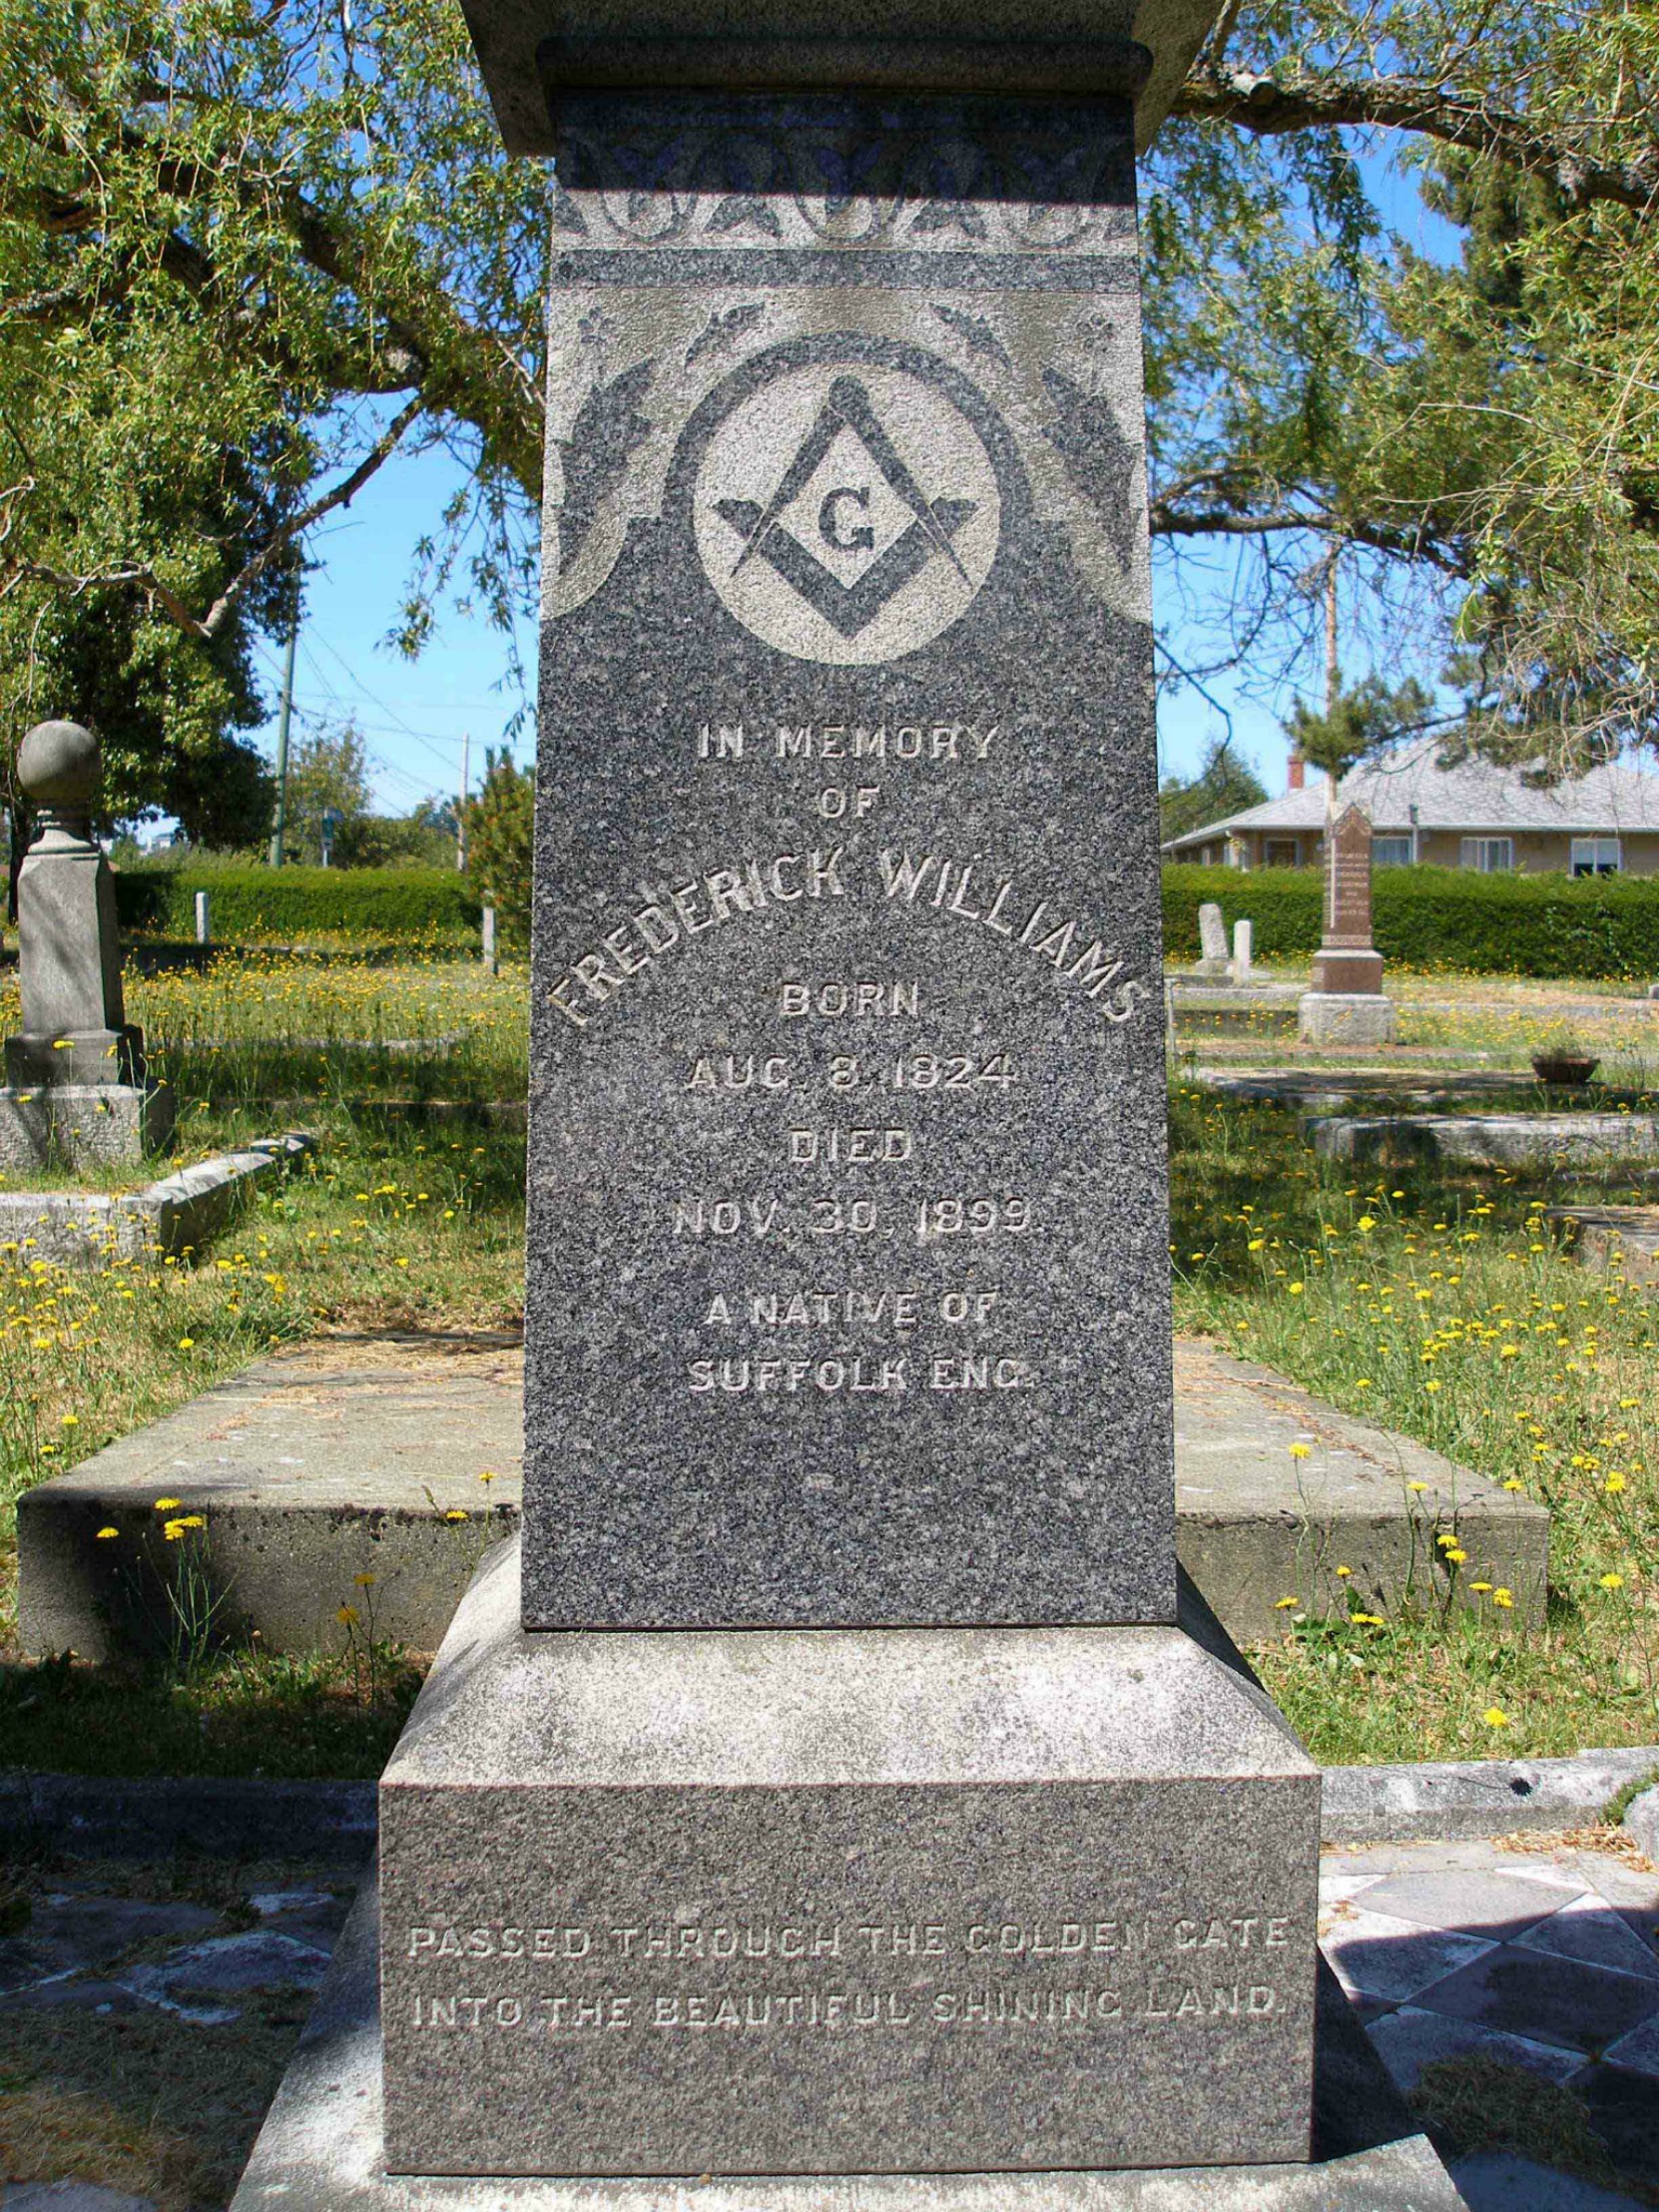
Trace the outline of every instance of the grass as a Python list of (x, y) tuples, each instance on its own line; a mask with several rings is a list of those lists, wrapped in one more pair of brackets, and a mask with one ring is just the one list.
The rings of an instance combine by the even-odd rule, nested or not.
[[(467, 1112), (526, 1091), (526, 977), (522, 968), (492, 980), (474, 963), (416, 961), (392, 969), (261, 958), (217, 961), (205, 977), (176, 971), (130, 983), (129, 1014), (146, 1025), (157, 1067), (178, 1090), (181, 1132), (168, 1168), (235, 1147), (278, 1125), (264, 1098), (275, 1094), (320, 1138), (317, 1151), (264, 1190), (211, 1252), (192, 1262), (112, 1259), (101, 1268), (63, 1270), (33, 1258), (26, 1236), (0, 1248), (0, 1647), (15, 1642), (16, 1500), (28, 1489), (281, 1346), (317, 1337), (515, 1329), (522, 1323), (524, 1134)], [(108, 1773), (374, 1775), (383, 1763), (418, 1681), (391, 1653), (368, 1675), (346, 1649), (301, 1663), (250, 1650), (195, 1662), (182, 1674), (0, 1667), (0, 1762)], [(440, 1055), (351, 1051), (356, 1042), (451, 1034), (458, 1039)], [(424, 1120), (417, 1108), (434, 1093), (458, 1105), (460, 1116)], [(10, 1177), (0, 1188), (62, 1185), (63, 1177)], [(388, 1097), (415, 1101), (415, 1113), (381, 1111)], [(0, 1028), (17, 1020), (0, 995)], [(109, 1182), (150, 1181), (148, 1168)]]
[(1356, 1598), (1340, 1619), (1287, 1612), (1287, 1635), (1254, 1655), (1267, 1682), (1318, 1758), (1333, 1763), (1511, 1754), (1548, 1755), (1659, 1738), (1659, 1620), (1654, 1603), (1659, 1510), (1659, 1314), (1644, 1296), (1568, 1262), (1543, 1221), (1543, 1209), (1571, 1187), (1509, 1172), (1454, 1172), (1437, 1163), (1384, 1173), (1316, 1159), (1292, 1115), (1177, 1087), (1171, 1103), (1177, 1326), (1228, 1344), (1349, 1411), (1403, 1432), (1546, 1506), (1552, 1516), (1549, 1617), (1542, 1634), (1518, 1635), (1502, 1589), (1470, 1586), (1479, 1603), (1471, 1614), (1446, 1602), (1464, 1562), (1447, 1546), (1412, 1604), (1383, 1619)]
[[(1552, 1591), (1545, 1633), (1522, 1639), (1495, 1588), (1469, 1614), (1445, 1601), (1464, 1564), (1444, 1548), (1413, 1603), (1393, 1616), (1286, 1614), (1286, 1634), (1254, 1656), (1316, 1755), (1331, 1762), (1549, 1753), (1659, 1739), (1659, 1622), (1653, 1605), (1659, 1512), (1659, 1353), (1651, 1304), (1566, 1262), (1541, 1224), (1541, 1207), (1569, 1186), (1423, 1164), (1383, 1175), (1315, 1159), (1291, 1113), (1216, 1099), (1177, 1081), (1172, 1098), (1173, 1243), (1179, 1327), (1218, 1339), (1330, 1399), (1535, 1497), (1551, 1511)], [(527, 978), (522, 966), (495, 979), (444, 955), (392, 967), (256, 957), (134, 981), (129, 997), (181, 1099), (180, 1163), (272, 1131), (276, 1096), (323, 1142), (196, 1264), (119, 1263), (73, 1273), (0, 1249), (0, 1639), (9, 1628), (15, 1592), (15, 1501), (25, 1490), (277, 1347), (318, 1336), (513, 1329), (521, 1323), (524, 1137), (482, 1110), (525, 1095)], [(376, 1773), (415, 1680), (388, 1655), (371, 1695), (345, 1652), (299, 1663), (242, 1651), (163, 1674), (99, 1677), (79, 1668), (0, 1672), (0, 1761), (126, 1772)], [(1427, 979), (1450, 1052), (1521, 1050), (1547, 1016), (1548, 988)], [(360, 1049), (413, 1037), (452, 1039), (439, 1054)]]

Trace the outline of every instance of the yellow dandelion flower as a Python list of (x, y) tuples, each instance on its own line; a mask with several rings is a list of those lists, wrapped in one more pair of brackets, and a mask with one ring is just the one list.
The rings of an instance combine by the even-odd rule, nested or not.
[(1306, 1460), (1311, 1454), (1311, 1446), (1305, 1441), (1295, 1441), (1290, 1444), (1289, 1449), (1291, 1456), (1299, 1460)]
[(451, 1508), (444, 1513), (443, 1517), (446, 1522), (453, 1523), (459, 1523), (467, 1520), (470, 1516), (464, 1509), (456, 1508)]
[(97, 1540), (105, 1540), (117, 1538), (120, 1532), (116, 1526), (108, 1525), (96, 1531)]
[(336, 1619), (339, 1624), (346, 1627), (354, 1626), (359, 1621), (359, 1615), (356, 1609), (348, 1605), (341, 1605), (336, 1611)]
[(1508, 1718), (1498, 1707), (1490, 1706), (1482, 1713), (1481, 1718), (1488, 1728), (1497, 1729), (1510, 1726)]
[(1335, 1569), (1335, 1573), (1339, 1578), (1346, 1579), (1351, 1577), (1353, 1572), (1351, 1567), (1340, 1563)]
[[(1300, 1601), (1295, 1595), (1283, 1597), (1276, 1602), (1276, 1609), (1283, 1610), (1296, 1607)], [(114, 1530), (107, 1532), (114, 1534)]]
[(183, 1501), (174, 1497), (162, 1497), (155, 1501), (154, 1510), (164, 1513), (175, 1511), (182, 1507)]
[(1512, 1594), (1506, 1587), (1500, 1586), (1492, 1590), (1492, 1601), (1495, 1606), (1506, 1610), (1512, 1608), (1514, 1602)]
[(1481, 1580), (1476, 1580), (1471, 1582), (1469, 1586), (1472, 1591), (1483, 1594), (1491, 1591), (1493, 1586), (1489, 1581)]
[(1610, 1591), (1624, 1587), (1624, 1577), (1616, 1572), (1609, 1572), (1599, 1578), (1599, 1587)]
[(1623, 1473), (1617, 1470), (1613, 1470), (1607, 1475), (1604, 1485), (1606, 1492), (1616, 1494), (1623, 1491), (1626, 1487), (1626, 1479)]
[(179, 1341), (179, 1350), (186, 1351), (194, 1348), (195, 1340), (189, 1336), (184, 1336)]
[(354, 1576), (354, 1586), (367, 1589), (378, 1579), (372, 1571), (365, 1571)]
[(1467, 1552), (1460, 1547), (1450, 1546), (1444, 1550), (1443, 1557), (1446, 1562), (1459, 1565), (1467, 1560)]
[(79, 1425), (79, 1416), (71, 1412), (61, 1416), (60, 1425), (66, 1427), (73, 1427)]

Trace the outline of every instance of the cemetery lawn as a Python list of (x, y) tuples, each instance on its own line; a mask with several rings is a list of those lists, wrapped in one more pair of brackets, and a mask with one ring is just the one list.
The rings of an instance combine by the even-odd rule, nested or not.
[(1311, 1618), (1286, 1590), (1286, 1635), (1250, 1656), (1317, 1758), (1329, 1764), (1571, 1753), (1582, 1748), (1659, 1740), (1659, 1301), (1564, 1259), (1542, 1209), (1575, 1196), (1639, 1203), (1646, 1191), (1428, 1164), (1389, 1171), (1316, 1159), (1291, 1113), (1221, 1100), (1177, 1081), (1171, 1092), (1173, 1235), (1177, 1329), (1209, 1337), (1375, 1424), (1396, 1428), (1544, 1505), (1551, 1514), (1548, 1626), (1527, 1638), (1515, 1629), (1506, 1590), (1472, 1582), (1473, 1614), (1448, 1608), (1445, 1595), (1465, 1566), (1451, 1531), (1430, 1532), (1437, 1558), (1413, 1606), (1384, 1618), (1355, 1596), (1346, 1617)]

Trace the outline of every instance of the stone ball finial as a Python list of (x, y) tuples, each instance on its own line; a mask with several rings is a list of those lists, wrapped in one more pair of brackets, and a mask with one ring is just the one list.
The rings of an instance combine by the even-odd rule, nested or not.
[(17, 777), (26, 795), (38, 808), (86, 813), (97, 805), (101, 780), (101, 754), (98, 739), (83, 726), (68, 720), (47, 720), (31, 728), (22, 741), (17, 758)]

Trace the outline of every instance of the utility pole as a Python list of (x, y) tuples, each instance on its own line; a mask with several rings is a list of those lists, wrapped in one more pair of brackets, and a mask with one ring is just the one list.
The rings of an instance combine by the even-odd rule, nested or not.
[[(1338, 581), (1340, 541), (1334, 539), (1325, 567), (1325, 706), (1328, 729), (1334, 727), (1342, 696), (1342, 684), (1339, 654), (1339, 614)], [(1326, 850), (1330, 854), (1337, 812), (1337, 777), (1334, 769), (1327, 768), (1327, 828)]]
[(288, 748), (298, 621), (296, 609), (286, 644), (276, 746), (276, 776), (277, 786), (275, 823), (270, 848), (270, 862), (275, 868), (282, 865), (288, 765)]
[(467, 859), (465, 808), (469, 786), (470, 734), (463, 731), (460, 796), (457, 811), (456, 853), (456, 868), (464, 871)]

